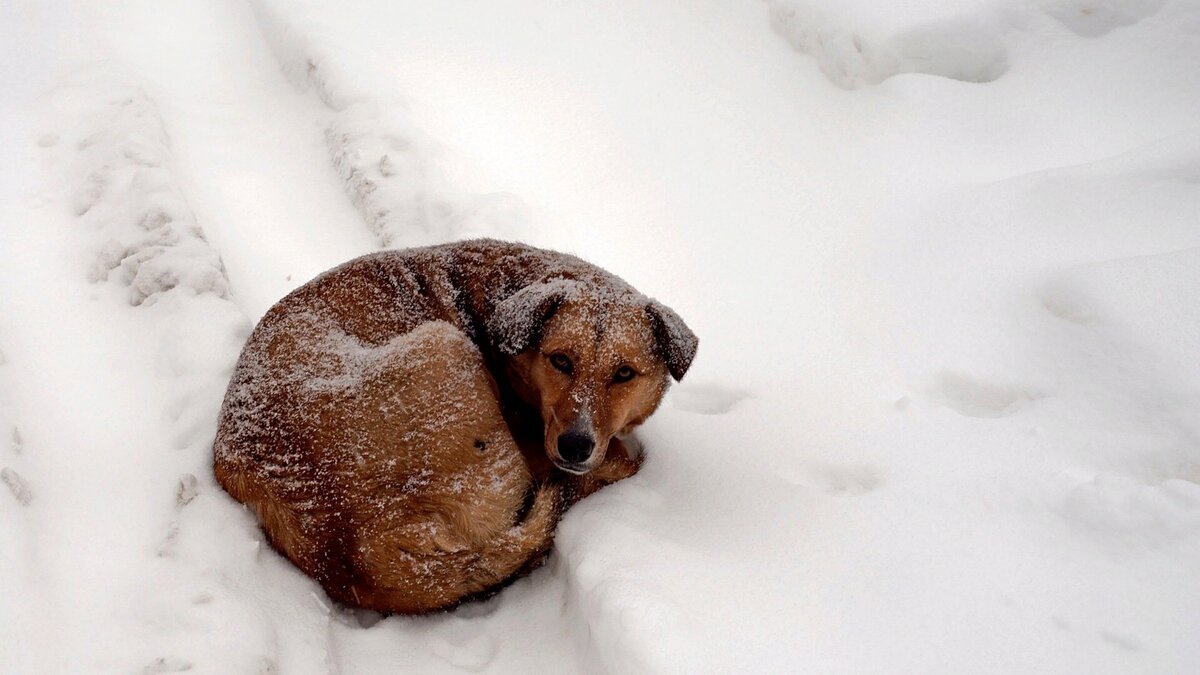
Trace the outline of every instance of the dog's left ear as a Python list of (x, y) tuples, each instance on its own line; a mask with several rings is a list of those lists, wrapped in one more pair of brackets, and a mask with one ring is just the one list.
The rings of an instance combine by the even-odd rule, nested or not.
[(487, 332), (492, 342), (503, 355), (514, 356), (526, 350), (539, 340), (543, 328), (561, 304), (576, 289), (576, 282), (564, 279), (556, 279), (549, 281), (532, 284), (523, 288), (496, 305), (494, 312), (487, 324)]
[(673, 310), (659, 302), (653, 301), (645, 308), (652, 322), (659, 353), (673, 378), (678, 381), (682, 379), (694, 359), (698, 346), (698, 338), (678, 315)]

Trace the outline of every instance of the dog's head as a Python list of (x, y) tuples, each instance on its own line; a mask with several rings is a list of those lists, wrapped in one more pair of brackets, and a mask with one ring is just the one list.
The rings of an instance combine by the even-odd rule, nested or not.
[(585, 473), (601, 465), (612, 436), (626, 433), (645, 420), (658, 406), (671, 378), (681, 379), (688, 369), (699, 345), (697, 337), (672, 309), (629, 290), (615, 291), (606, 285), (561, 279), (527, 286), (498, 305), (488, 327), (494, 344), (509, 359), (508, 374), (518, 395), (540, 411), (544, 427), (545, 451), (555, 466), (572, 473)]

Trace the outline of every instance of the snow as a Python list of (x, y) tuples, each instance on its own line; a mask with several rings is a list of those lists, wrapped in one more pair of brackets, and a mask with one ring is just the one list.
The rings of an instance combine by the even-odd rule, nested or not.
[[(1194, 672), (1200, 662), (1200, 275), (1200, 4), (1196, 0), (896, 2), (810, 0), (570, 3), (518, 0), (462, 5), (361, 0), (325, 5), (290, 0), (80, 3), (15, 1), (0, 9), (0, 507), (0, 663), (13, 672), (517, 672)], [(322, 271), (364, 252), (478, 236), (511, 237), (572, 252), (605, 267), (675, 310), (703, 342), (688, 374), (639, 433), (647, 458), (641, 473), (576, 505), (563, 520), (548, 565), (491, 599), (432, 618), (380, 617), (337, 607), (266, 544), (252, 517), (215, 486), (210, 449), (221, 397), (249, 327), (281, 296)]]

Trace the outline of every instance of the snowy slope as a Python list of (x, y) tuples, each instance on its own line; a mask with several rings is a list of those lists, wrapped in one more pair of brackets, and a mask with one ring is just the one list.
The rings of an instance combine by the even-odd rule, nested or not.
[[(1200, 4), (1196, 0), (896, 2), (810, 0), (570, 3), (530, 0), (459, 4), (355, 0), (327, 5), (296, 0), (40, 3), (19, 1), (0, 8), (0, 148), (0, 647), (0, 661), (9, 672), (783, 672), (1193, 672), (1200, 667), (1200, 110)], [(385, 246), (409, 246), (480, 235), (517, 238), (582, 254), (674, 306), (703, 340), (694, 368), (642, 430), (649, 458), (642, 473), (577, 505), (562, 523), (549, 564), (492, 600), (429, 618), (384, 618), (331, 606), (319, 589), (268, 548), (250, 516), (218, 489), (209, 471), (211, 436), (224, 385), (251, 323), (288, 290), (344, 259)]]

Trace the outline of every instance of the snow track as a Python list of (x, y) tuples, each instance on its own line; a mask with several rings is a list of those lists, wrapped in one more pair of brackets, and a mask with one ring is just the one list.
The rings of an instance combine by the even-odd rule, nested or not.
[[(25, 583), (54, 590), (48, 597), (29, 596), (22, 611), (46, 618), (33, 623), (33, 632), (62, 630), (55, 653), (31, 655), (43, 670), (66, 672), (114, 671), (158, 673), (197, 669), (215, 672), (329, 672), (334, 670), (328, 639), (329, 606), (312, 593), (315, 587), (272, 554), (261, 560), (263, 541), (253, 521), (218, 489), (211, 477), (211, 437), (225, 384), (252, 317), (305, 277), (372, 247), (358, 219), (337, 188), (321, 146), (316, 107), (291, 90), (260, 43), (249, 9), (233, 3), (180, 5), (181, 15), (164, 16), (153, 7), (131, 3), (103, 16), (80, 19), (101, 29), (81, 35), (37, 126), (37, 152), (46, 168), (44, 237), (18, 239), (5, 249), (27, 256), (7, 282), (16, 310), (33, 315), (14, 338), (21, 406), (33, 418), (20, 449), (40, 449), (17, 469), (6, 469), (6, 483), (19, 487), (34, 525), (25, 528), (29, 546), (12, 567), (21, 571), (35, 559), (50, 561)], [(155, 48), (187, 40), (196, 25), (171, 21), (212, 20), (222, 29), (208, 34), (214, 45), (191, 36), (192, 53), (174, 61)], [(263, 199), (257, 179), (290, 186), (320, 185), (329, 199), (321, 206), (319, 188), (298, 200), (289, 188)], [(234, 295), (224, 265), (209, 237), (234, 254)], [(221, 40), (239, 29), (247, 51), (231, 54)], [(199, 52), (224, 55), (199, 69), (191, 59)], [(65, 421), (48, 425), (58, 410), (71, 410)], [(307, 144), (315, 158), (297, 162)], [(122, 50), (102, 46), (106, 35)], [(261, 95), (274, 84), (275, 100)]]
[(281, 75), (280, 67), (260, 33), (253, 11), (244, 2), (183, 2), (165, 13), (153, 2), (125, 2), (93, 17), (106, 41), (104, 49), (139, 73), (170, 129), (182, 189), (216, 249), (221, 252), (237, 302), (254, 319), (293, 287), (338, 263), (378, 247), (331, 177), (322, 131), (329, 114), (318, 102), (298, 91)]
[[(34, 430), (50, 452), (33, 472), (45, 481), (41, 553), (57, 563), (47, 569), (68, 636), (91, 640), (67, 649), (58, 668), (67, 671), (106, 670), (172, 672), (200, 667), (247, 672), (287, 661), (310, 645), (319, 651), (302, 662), (318, 662), (323, 655), (320, 641), (302, 637), (294, 608), (253, 603), (247, 594), (256, 571), (237, 572), (256, 556), (261, 537), (216, 488), (210, 472), (211, 432), (230, 367), (250, 326), (244, 314), (230, 301), (223, 266), (183, 197), (166, 128), (143, 82), (120, 67), (85, 71), (56, 90), (43, 128), (51, 128), (41, 149), (51, 174), (59, 177), (70, 217), (58, 223), (61, 249), (78, 266), (75, 275), (45, 281), (43, 301), (61, 323), (53, 333), (33, 324), (40, 362), (28, 365), (57, 376), (25, 378), (47, 382), (50, 389), (26, 388), (32, 408), (45, 410), (63, 406), (75, 411), (69, 424)], [(274, 625), (287, 619), (293, 628), (265, 650)], [(240, 521), (242, 545), (223, 527), (213, 525)], [(31, 260), (53, 259), (62, 253), (32, 252)]]
[(257, 0), (253, 2), (261, 26), (283, 69), (293, 83), (303, 89), (311, 88), (332, 114), (325, 125), (324, 134), (330, 159), (344, 182), (346, 193), (385, 247), (421, 246), (475, 236), (519, 238), (526, 215), (519, 201), (504, 193), (470, 194), (447, 179), (444, 157), (435, 142), (411, 124), (404, 98), (376, 72), (359, 70), (324, 39), (322, 27), (306, 17), (307, 12), (285, 5), (283, 12), (270, 0)]

